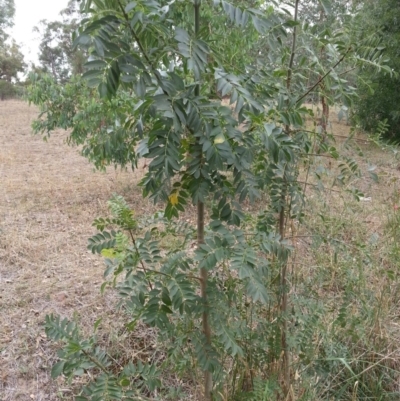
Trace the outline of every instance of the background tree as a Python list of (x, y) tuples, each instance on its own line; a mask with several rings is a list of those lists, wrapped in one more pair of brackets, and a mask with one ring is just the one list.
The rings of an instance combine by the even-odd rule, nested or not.
[(0, 43), (4, 41), (8, 36), (7, 32), (6, 34), (6, 29), (12, 27), (14, 23), (15, 7), (14, 0), (0, 0)]
[(380, 45), (384, 52), (384, 57), (388, 59), (387, 64), (397, 74), (393, 76), (386, 71), (376, 72), (372, 67), (367, 65), (359, 69), (357, 78), (358, 98), (355, 104), (354, 112), (356, 120), (364, 130), (377, 133), (380, 122), (387, 121), (386, 133), (382, 131), (387, 137), (398, 140), (400, 136), (400, 53), (400, 3), (395, 0), (382, 0), (378, 2), (372, 1), (365, 1), (361, 3), (359, 18), (363, 20), (364, 28), (361, 35), (368, 36), (372, 35), (380, 40)]
[(40, 21), (39, 26), (35, 27), (34, 31), (40, 35), (39, 56), (39, 60), (43, 72), (51, 74), (58, 82), (65, 82), (70, 76), (83, 73), (83, 65), (86, 61), (86, 57), (83, 51), (79, 50), (74, 51), (72, 44), (72, 34), (77, 29), (80, 17), (76, 7), (76, 0), (70, 0), (66, 8), (61, 11), (62, 21), (50, 21), (44, 20)]
[(0, 45), (0, 79), (10, 82), (17, 79), (17, 75), (19, 72), (23, 72), (26, 66), (23, 60), (24, 58), (21, 52), (19, 47), (13, 39), (10, 43), (4, 43)]
[(23, 72), (26, 66), (23, 60), (23, 55), (18, 44), (14, 40), (10, 38), (7, 32), (7, 28), (13, 27), (13, 21), (15, 13), (15, 9), (14, 0), (0, 0), (0, 96), (3, 101), (7, 97), (11, 97), (16, 93), (15, 88), (13, 83), (18, 80), (18, 73)]

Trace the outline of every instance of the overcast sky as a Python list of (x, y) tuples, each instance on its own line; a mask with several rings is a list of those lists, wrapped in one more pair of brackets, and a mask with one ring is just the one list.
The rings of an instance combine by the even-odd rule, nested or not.
[(33, 62), (37, 63), (38, 57), (37, 57), (39, 41), (38, 38), (38, 34), (32, 32), (34, 26), (38, 25), (39, 21), (43, 19), (52, 20), (60, 19), (59, 15), (60, 11), (66, 7), (68, 0), (14, 0), (16, 11), (14, 20), (15, 24), (11, 32), (12, 37), (22, 46), (22, 51), (25, 57), (26, 62)]

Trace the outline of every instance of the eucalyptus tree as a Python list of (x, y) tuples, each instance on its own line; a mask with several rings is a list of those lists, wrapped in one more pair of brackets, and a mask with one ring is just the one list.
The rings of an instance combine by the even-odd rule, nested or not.
[(10, 82), (13, 80), (17, 80), (19, 72), (23, 72), (26, 66), (24, 62), (24, 58), (21, 52), (20, 48), (16, 42), (13, 40), (7, 43), (0, 44), (0, 80)]
[(7, 29), (12, 27), (14, 23), (15, 9), (14, 0), (0, 0), (0, 96), (2, 100), (9, 96), (15, 95), (15, 89), (12, 81), (18, 80), (18, 73), (23, 72), (26, 66), (23, 60), (23, 55), (18, 44), (9, 36)]
[(17, 72), (22, 72), (24, 68), (23, 56), (17, 43), (13, 40), (12, 40), (6, 30), (14, 25), (15, 7), (14, 0), (0, 0), (0, 80), (11, 82), (11, 79), (17, 79)]
[[(166, 346), (165, 361), (131, 361), (125, 367), (116, 369), (112, 357), (98, 347), (96, 337), (82, 340), (75, 323), (52, 316), (47, 317), (46, 329), (49, 336), (67, 342), (52, 373), (70, 376), (92, 369), (97, 375), (82, 391), (79, 400), (132, 399), (165, 391), (159, 373), (174, 367), (195, 372), (199, 369), (204, 372), (204, 399), (245, 397), (247, 380), (253, 384), (255, 375), (270, 386), (272, 377), (278, 377), (272, 386), (288, 400), (293, 394), (292, 344), (313, 341), (307, 336), (298, 337), (290, 318), (288, 261), (292, 247), (286, 236), (286, 226), (290, 220), (303, 218), (304, 184), (297, 180), (302, 167), (315, 152), (321, 138), (317, 132), (305, 129), (305, 118), (313, 113), (302, 104), (308, 95), (345, 60), (357, 65), (362, 43), (353, 43), (351, 35), (325, 33), (324, 45), (330, 49), (328, 62), (311, 84), (302, 71), (311, 71), (316, 65), (317, 54), (309, 47), (307, 58), (297, 49), (303, 35), (313, 36), (312, 26), (301, 22), (300, 1), (295, 2), (293, 15), (282, 10), (280, 2), (236, 2), (167, 1), (85, 0), (79, 6), (84, 15), (73, 42), (90, 56), (82, 78), (75, 77), (64, 85), (57, 85), (51, 77), (33, 75), (28, 99), (42, 108), (41, 118), (34, 122), (34, 131), (46, 134), (59, 127), (71, 129), (69, 142), (82, 145), (82, 153), (100, 169), (110, 164), (135, 168), (140, 157), (148, 159), (147, 170), (140, 184), (144, 195), (165, 203), (164, 218), (135, 217), (125, 201), (117, 196), (110, 201), (111, 218), (99, 218), (94, 222), (100, 233), (90, 239), (89, 249), (106, 257), (106, 284), (117, 287), (132, 331), (139, 321), (157, 328), (160, 340)], [(264, 191), (269, 202), (249, 227), (250, 218), (242, 209), (243, 202), (256, 199)], [(163, 250), (159, 239), (172, 233), (183, 239), (178, 246)], [(190, 212), (190, 202), (195, 208), (195, 227), (179, 222), (179, 212)], [(353, 161), (347, 160), (340, 165), (341, 181), (358, 168)], [(325, 144), (325, 150), (336, 160), (339, 156), (337, 150)], [(230, 107), (223, 104), (217, 96), (229, 98)], [(194, 236), (197, 244), (195, 251), (189, 245)], [(343, 78), (336, 83), (341, 87), (347, 86)]]
[(34, 32), (38, 33), (40, 37), (39, 52), (39, 61), (43, 71), (49, 73), (59, 82), (65, 82), (70, 76), (83, 73), (83, 65), (87, 60), (86, 55), (80, 50), (73, 51), (72, 34), (78, 27), (80, 16), (77, 9), (75, 0), (70, 0), (66, 8), (61, 11), (62, 20), (53, 21), (41, 20), (38, 26), (34, 27)]
[(15, 9), (15, 5), (14, 0), (0, 0), (0, 43), (4, 41), (8, 36), (8, 35), (5, 30), (8, 28), (12, 27), (14, 23)]

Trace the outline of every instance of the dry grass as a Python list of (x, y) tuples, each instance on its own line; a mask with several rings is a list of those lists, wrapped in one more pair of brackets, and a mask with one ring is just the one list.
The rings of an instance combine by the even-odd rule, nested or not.
[(89, 327), (100, 314), (113, 318), (112, 303), (109, 296), (102, 297), (99, 292), (103, 269), (102, 262), (86, 250), (87, 238), (95, 232), (91, 225), (94, 218), (106, 214), (106, 202), (114, 192), (123, 194), (139, 215), (154, 210), (153, 204), (142, 199), (140, 191), (136, 186), (142, 170), (135, 172), (118, 172), (110, 168), (106, 173), (94, 172), (90, 164), (74, 149), (65, 144), (66, 132), (56, 132), (47, 143), (38, 136), (32, 136), (30, 124), (37, 115), (37, 109), (19, 101), (0, 102), (0, 135), (1, 139), (0, 162), (1, 191), (0, 200), (0, 401), (47, 400), (65, 399), (57, 395), (57, 385), (49, 377), (49, 370), (55, 358), (55, 347), (47, 341), (42, 326), (46, 314), (53, 313), (68, 317), (74, 316), (83, 322), (83, 326)]
[[(361, 173), (360, 177), (352, 179), (348, 187), (354, 186), (365, 194), (360, 202), (336, 187), (319, 195), (309, 187), (307, 191), (308, 203), (306, 225), (310, 230), (303, 227), (295, 231), (294, 235), (315, 232), (325, 233), (325, 238), (338, 238), (342, 243), (336, 260), (335, 246), (322, 243), (316, 247), (312, 238), (295, 238), (296, 252), (294, 272), (296, 282), (304, 284), (303, 290), (308, 288), (333, 313), (328, 313), (324, 316), (325, 328), (325, 337), (338, 332), (334, 322), (338, 316), (338, 308), (347, 302), (347, 322), (356, 321), (358, 316), (363, 316), (363, 320), (358, 324), (363, 330), (360, 341), (354, 342), (343, 330), (343, 340), (354, 353), (351, 360), (352, 368), (362, 365), (369, 358), (377, 363), (368, 365), (367, 371), (379, 364), (382, 370), (376, 374), (383, 374), (385, 365), (391, 371), (392, 377), (386, 385), (393, 391), (391, 396), (376, 393), (378, 399), (400, 399), (400, 351), (398, 347), (400, 340), (399, 321), (400, 285), (398, 265), (398, 246), (394, 243), (399, 240), (400, 228), (395, 234), (387, 228), (400, 222), (400, 175), (397, 149), (387, 147), (382, 148), (369, 141), (365, 134), (358, 132), (349, 148), (345, 143), (349, 133), (349, 127), (337, 121), (334, 113), (330, 113), (332, 120), (329, 130), (336, 138), (336, 146), (341, 154), (355, 159), (360, 167)], [(332, 184), (340, 162), (324, 157), (316, 157), (314, 167), (319, 164), (331, 170), (323, 179), (327, 188)], [(329, 376), (326, 386), (333, 392), (341, 386), (340, 379), (335, 384), (335, 378)], [(379, 181), (375, 182), (367, 171), (372, 166), (376, 166), (374, 171), (379, 177)], [(377, 377), (371, 377), (371, 389), (381, 379)], [(344, 300), (346, 291), (352, 295), (349, 301)], [(322, 221), (320, 215), (324, 215), (326, 222)], [(291, 295), (296, 298), (296, 288)], [(353, 399), (358, 399), (355, 394)]]
[[(61, 381), (55, 383), (49, 376), (49, 370), (55, 359), (56, 346), (46, 339), (42, 325), (47, 314), (54, 313), (79, 320), (87, 330), (100, 315), (104, 317), (104, 333), (111, 331), (111, 335), (119, 335), (133, 347), (152, 348), (153, 335), (136, 333), (134, 342), (112, 325), (116, 318), (112, 295), (101, 296), (99, 292), (103, 270), (102, 262), (86, 250), (87, 238), (94, 233), (91, 223), (95, 217), (106, 214), (106, 202), (114, 192), (124, 195), (137, 214), (147, 214), (155, 210), (154, 205), (143, 199), (136, 185), (143, 171), (142, 167), (136, 172), (118, 172), (111, 169), (105, 173), (94, 172), (90, 164), (74, 149), (65, 145), (66, 132), (56, 132), (46, 144), (40, 137), (31, 136), (30, 122), (37, 116), (37, 109), (19, 101), (0, 102), (0, 170), (1, 184), (0, 207), (0, 401), (51, 400), (71, 400), (70, 391)], [(354, 231), (362, 226), (363, 236), (367, 237), (375, 233), (384, 235), (385, 216), (392, 212), (400, 186), (400, 174), (395, 156), (366, 143), (364, 135), (357, 135), (357, 141), (366, 156), (358, 161), (364, 170), (369, 162), (376, 165), (382, 180), (377, 184), (367, 177), (360, 178), (358, 185), (371, 201), (354, 204)], [(307, 243), (299, 240), (297, 261), (301, 267), (298, 272), (299, 276), (313, 275), (316, 260), (307, 252)], [(344, 209), (344, 199), (334, 191), (325, 195), (333, 214), (341, 215)], [(349, 127), (333, 118), (332, 130), (341, 145), (348, 134)], [(387, 328), (394, 340), (398, 340), (398, 323), (394, 320)], [(383, 279), (373, 277), (375, 286), (380, 286)], [(337, 273), (332, 266), (332, 284)], [(354, 233), (349, 232), (349, 242)], [(108, 338), (104, 338), (105, 342), (113, 342)], [(333, 163), (327, 159), (320, 162)], [(376, 250), (384, 255), (382, 249)]]

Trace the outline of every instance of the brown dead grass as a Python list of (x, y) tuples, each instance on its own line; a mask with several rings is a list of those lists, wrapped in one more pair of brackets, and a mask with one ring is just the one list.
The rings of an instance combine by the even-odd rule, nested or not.
[[(331, 119), (327, 129), (335, 141), (331, 144), (336, 147), (340, 154), (356, 160), (361, 173), (359, 178), (353, 178), (349, 184), (344, 188), (333, 187), (334, 178), (339, 172), (339, 166), (341, 162), (325, 156), (315, 157), (313, 169), (319, 164), (330, 170), (330, 175), (323, 179), (326, 190), (324, 194), (317, 195), (311, 186), (307, 186), (307, 196), (314, 208), (315, 213), (310, 213), (311, 218), (310, 225), (313, 226), (319, 218), (316, 213), (321, 212), (320, 205), (324, 201), (331, 217), (349, 219), (353, 220), (351, 225), (354, 232), (348, 231), (349, 243), (357, 237), (357, 231), (362, 231), (365, 241), (375, 234), (382, 238), (385, 234), (385, 226), (395, 210), (400, 194), (400, 155), (390, 149), (382, 149), (368, 139), (367, 134), (356, 130), (351, 142), (346, 142), (351, 128), (344, 120), (340, 122), (337, 117), (338, 108), (331, 108)], [(345, 193), (342, 189), (349, 189), (354, 186), (365, 195), (359, 203), (350, 195)], [(371, 177), (368, 171), (372, 165), (376, 169), (372, 171), (378, 175), (379, 181), (375, 182)], [(298, 242), (300, 258), (307, 259), (307, 252), (302, 250), (301, 242)], [(318, 106), (306, 105), (313, 110), (317, 118), (320, 112)], [(302, 171), (300, 179), (305, 179), (306, 173)], [(308, 182), (313, 183), (312, 173), (308, 178)], [(301, 274), (311, 273), (306, 271)]]
[(37, 109), (19, 101), (0, 102), (0, 188), (0, 401), (67, 399), (57, 394), (57, 384), (49, 378), (49, 370), (55, 359), (55, 347), (47, 341), (42, 325), (47, 314), (54, 313), (81, 320), (84, 327), (88, 327), (101, 315), (115, 317), (110, 296), (100, 296), (99, 289), (102, 279), (103, 266), (101, 261), (86, 250), (87, 238), (95, 232), (91, 225), (94, 218), (107, 213), (106, 202), (114, 192), (123, 194), (139, 215), (155, 210), (154, 205), (142, 199), (140, 190), (136, 187), (139, 177), (142, 173), (141, 169), (134, 173), (110, 169), (106, 173), (94, 172), (90, 164), (78, 153), (78, 149), (69, 147), (65, 143), (66, 133), (61, 131), (55, 133), (47, 143), (39, 136), (32, 136), (30, 124), (37, 115)]

